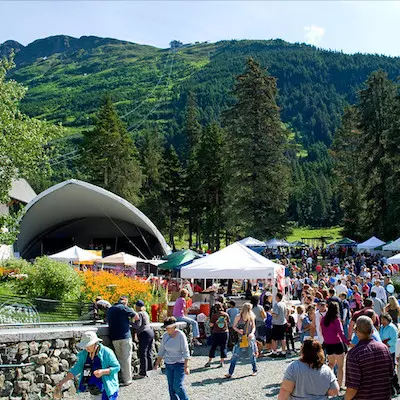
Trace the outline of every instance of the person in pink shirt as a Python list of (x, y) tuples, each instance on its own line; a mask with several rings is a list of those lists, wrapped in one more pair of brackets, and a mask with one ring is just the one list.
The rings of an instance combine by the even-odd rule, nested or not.
[(351, 344), (344, 334), (342, 323), (339, 317), (339, 304), (336, 302), (330, 302), (326, 315), (321, 320), (321, 330), (323, 338), (323, 346), (328, 356), (329, 366), (333, 369), (336, 363), (338, 367), (337, 375), (339, 387), (341, 387), (343, 379), (343, 369), (345, 354), (347, 351), (347, 345)]
[(177, 320), (179, 322), (185, 322), (192, 326), (194, 340), (194, 344), (201, 345), (198, 339), (200, 335), (199, 329), (197, 321), (187, 316), (186, 299), (188, 295), (188, 291), (185, 289), (180, 289), (180, 295), (176, 301), (174, 307), (173, 311), (173, 315)]

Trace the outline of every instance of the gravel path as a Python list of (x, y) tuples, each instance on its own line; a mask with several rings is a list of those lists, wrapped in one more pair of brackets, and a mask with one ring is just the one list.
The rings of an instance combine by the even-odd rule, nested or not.
[[(258, 374), (255, 378), (251, 376), (252, 370), (248, 359), (238, 362), (233, 380), (222, 379), (224, 375), (228, 370), (228, 363), (224, 369), (218, 367), (218, 357), (210, 369), (203, 366), (207, 362), (208, 346), (203, 346), (195, 348), (195, 353), (190, 362), (191, 374), (185, 378), (185, 384), (190, 400), (230, 400), (233, 396), (237, 399), (255, 400), (266, 399), (277, 399), (283, 375), (289, 363), (297, 358), (297, 356), (285, 359), (273, 359), (266, 357), (258, 359)], [(131, 386), (121, 388), (119, 400), (148, 400), (153, 398), (159, 400), (169, 400), (166, 376), (156, 375), (148, 378), (133, 382)], [(79, 395), (79, 400), (90, 400), (90, 395)]]

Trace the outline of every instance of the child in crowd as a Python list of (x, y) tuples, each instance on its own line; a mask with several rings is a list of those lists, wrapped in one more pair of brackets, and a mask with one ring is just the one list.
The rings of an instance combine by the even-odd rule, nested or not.
[(271, 308), (268, 304), (264, 307), (266, 314), (265, 322), (266, 332), (265, 345), (265, 349), (266, 353), (271, 351), (272, 333), (272, 320), (273, 318), (271, 312)]
[[(293, 311), (292, 307), (290, 310), (288, 307), (287, 322), (285, 333), (285, 337), (287, 345), (288, 352), (289, 354), (293, 351), (295, 354), (296, 352), (294, 342), (293, 332), (293, 328), (296, 326), (295, 321), (293, 315)], [(292, 348), (292, 350), (290, 350), (290, 344)]]
[(228, 346), (228, 350), (232, 351), (234, 345), (237, 341), (237, 335), (236, 331), (233, 330), (233, 323), (237, 315), (239, 314), (240, 310), (236, 307), (236, 303), (232, 300), (228, 302), (228, 306), (227, 313), (229, 316), (229, 331)]

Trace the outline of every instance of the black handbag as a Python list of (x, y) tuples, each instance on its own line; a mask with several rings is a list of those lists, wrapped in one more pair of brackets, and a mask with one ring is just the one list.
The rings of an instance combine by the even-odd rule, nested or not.
[(96, 396), (94, 395), (98, 395), (102, 393), (102, 392), (98, 387), (97, 385), (93, 384), (88, 384), (88, 390), (90, 394)]

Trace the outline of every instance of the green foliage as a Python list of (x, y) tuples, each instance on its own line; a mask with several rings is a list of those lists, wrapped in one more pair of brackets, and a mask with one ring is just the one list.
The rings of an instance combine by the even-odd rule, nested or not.
[(284, 156), (287, 140), (287, 132), (282, 128), (279, 111), (275, 101), (277, 94), (276, 80), (260, 68), (259, 64), (250, 58), (247, 62), (245, 73), (239, 76), (235, 91), (237, 102), (227, 113), (225, 120), (227, 135), (226, 139), (227, 153), (226, 222), (228, 227), (232, 232), (236, 232), (243, 236), (251, 236), (263, 238), (271, 237), (283, 232), (286, 219), (286, 213), (288, 201), (288, 171), (287, 160)]
[[(0, 181), (0, 203), (6, 203), (10, 200), (8, 195), (13, 180), (22, 177), (29, 178), (38, 174), (45, 175), (48, 169), (48, 159), (45, 147), (49, 140), (61, 135), (61, 129), (41, 121), (29, 117), (21, 113), (19, 103), (25, 95), (26, 88), (14, 81), (5, 79), (7, 72), (14, 67), (12, 56), (9, 60), (5, 58), (0, 61)], [(11, 215), (0, 218), (0, 227), (7, 228), (0, 231), (0, 243), (10, 244), (14, 242), (18, 231), (18, 215)]]
[(343, 117), (342, 126), (337, 132), (333, 145), (333, 152), (336, 162), (336, 168), (342, 193), (342, 206), (344, 210), (345, 231), (355, 237), (367, 237), (373, 234), (387, 240), (398, 237), (400, 233), (400, 225), (397, 221), (400, 217), (400, 208), (397, 204), (399, 171), (398, 164), (400, 160), (398, 152), (400, 145), (399, 131), (400, 107), (398, 94), (399, 86), (390, 80), (385, 72), (380, 70), (371, 74), (359, 96), (359, 103), (355, 108), (347, 110)]
[(120, 120), (116, 112), (110, 97), (107, 95), (99, 112), (96, 120), (94, 129), (83, 133), (83, 140), (81, 146), (81, 162), (82, 168), (86, 173), (91, 182), (119, 195), (124, 198), (133, 203), (138, 203), (139, 196), (139, 192), (142, 182), (142, 176), (136, 147), (123, 124)]
[(164, 182), (163, 181), (164, 172), (163, 147), (164, 142), (155, 126), (144, 130), (138, 140), (138, 147), (143, 174), (143, 182), (141, 190), (141, 199), (140, 208), (155, 224), (160, 230), (164, 230), (167, 226), (167, 218), (164, 204), (162, 194)]
[[(224, 224), (223, 214), (224, 200), (225, 164), (225, 133), (218, 124), (215, 122), (203, 128), (195, 156), (195, 183), (198, 193), (196, 199), (197, 210), (200, 210), (197, 220), (202, 224), (204, 240), (208, 242), (208, 248), (213, 251), (220, 249), (220, 233)], [(198, 247), (200, 247), (200, 241), (198, 237)]]
[(78, 299), (80, 295), (81, 279), (78, 274), (70, 265), (52, 260), (47, 257), (39, 257), (34, 264), (22, 268), (21, 272), (27, 274), (28, 278), (16, 281), (16, 289), (19, 294), (26, 295), (30, 297), (36, 297), (55, 300), (72, 301)]
[(183, 215), (183, 205), (185, 194), (185, 178), (183, 169), (177, 154), (173, 146), (171, 146), (166, 148), (164, 155), (165, 164), (162, 177), (164, 185), (162, 191), (162, 198), (165, 203), (165, 207), (168, 219), (169, 242), (173, 250), (176, 251), (176, 248), (174, 239), (176, 226)]

